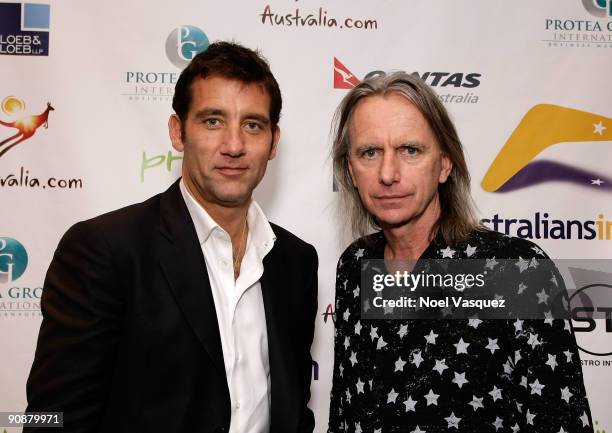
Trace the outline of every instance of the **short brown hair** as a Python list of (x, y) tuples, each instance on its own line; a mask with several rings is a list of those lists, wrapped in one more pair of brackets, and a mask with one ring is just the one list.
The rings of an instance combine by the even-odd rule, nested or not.
[(180, 120), (184, 123), (191, 103), (191, 85), (196, 77), (205, 78), (211, 76), (219, 76), (225, 78), (237, 80), (246, 84), (262, 84), (270, 97), (270, 110), (269, 114), (272, 132), (276, 130), (280, 117), (282, 106), (282, 98), (279, 86), (269, 67), (265, 58), (258, 52), (232, 42), (214, 42), (204, 51), (196, 55), (189, 64), (181, 73), (175, 87), (175, 91), (173, 99), (172, 106)]

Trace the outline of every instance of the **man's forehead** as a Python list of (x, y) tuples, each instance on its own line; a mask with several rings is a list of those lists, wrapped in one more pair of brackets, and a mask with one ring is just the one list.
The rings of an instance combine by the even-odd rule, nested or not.
[(261, 94), (263, 96), (270, 96), (263, 82), (246, 82), (235, 78), (227, 77), (217, 74), (209, 75), (205, 77), (196, 77), (192, 83), (192, 86), (202, 85), (205, 87), (217, 89), (230, 88), (236, 89), (239, 92), (253, 92)]
[(384, 140), (396, 141), (428, 143), (433, 136), (433, 131), (424, 115), (411, 101), (404, 96), (393, 93), (386, 95), (374, 95), (361, 99), (356, 105), (349, 119), (348, 126), (349, 139), (352, 143)]
[(406, 98), (399, 96), (383, 96), (377, 95), (364, 98), (357, 103), (354, 108), (349, 119), (349, 128), (361, 129), (361, 127), (365, 127), (370, 128), (374, 125), (383, 128), (387, 126), (402, 124), (413, 126), (428, 126), (428, 123), (421, 111), (411, 102)]
[(192, 84), (192, 110), (200, 110), (204, 108), (221, 110), (236, 109), (259, 112), (263, 115), (268, 116), (271, 103), (271, 99), (265, 87), (262, 83), (247, 83), (236, 79), (232, 79), (219, 76), (212, 76), (204, 78), (198, 77)]

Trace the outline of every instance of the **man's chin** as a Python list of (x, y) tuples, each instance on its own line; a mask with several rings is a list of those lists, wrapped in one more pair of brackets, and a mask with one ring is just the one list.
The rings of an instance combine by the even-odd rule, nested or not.
[(375, 216), (379, 226), (383, 229), (392, 229), (396, 228), (401, 227), (409, 223), (415, 219), (415, 215), (405, 212), (382, 212)]
[(249, 203), (253, 192), (245, 191), (239, 192), (220, 192), (215, 194), (215, 198), (218, 203), (223, 206), (230, 207), (237, 207)]

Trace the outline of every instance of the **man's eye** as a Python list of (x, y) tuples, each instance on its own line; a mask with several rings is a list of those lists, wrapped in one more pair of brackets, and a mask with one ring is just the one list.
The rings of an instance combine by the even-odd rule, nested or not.
[(221, 120), (217, 118), (209, 118), (204, 120), (204, 122), (206, 126), (211, 127), (217, 127), (221, 125)]
[(407, 146), (402, 146), (401, 149), (402, 153), (409, 156), (415, 156), (419, 154), (420, 153), (420, 149), (414, 146), (406, 145)]
[(367, 159), (374, 159), (377, 155), (378, 152), (377, 149), (373, 148), (367, 148), (361, 152), (361, 157)]
[(255, 122), (248, 122), (245, 124), (245, 128), (250, 131), (260, 131), (262, 128), (260, 124)]

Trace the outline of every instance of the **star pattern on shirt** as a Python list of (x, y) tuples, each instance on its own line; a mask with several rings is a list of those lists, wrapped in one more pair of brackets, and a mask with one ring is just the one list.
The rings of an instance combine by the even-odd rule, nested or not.
[(396, 362), (395, 363), (395, 371), (403, 371), (404, 366), (406, 363), (406, 361), (403, 361), (400, 356)]
[(356, 384), (357, 394), (364, 393), (364, 387), (365, 383), (360, 380), (362, 379), (359, 378), (357, 383)]
[(543, 288), (540, 292), (536, 293), (536, 295), (538, 299), (538, 303), (540, 303), (547, 304), (549, 296), (545, 291)]
[(443, 360), (436, 360), (435, 367), (434, 365), (433, 370), (438, 372), (441, 376), (443, 372), (443, 371), (449, 368), (446, 366), (445, 361), (445, 359), (441, 359)]
[(354, 332), (354, 333), (358, 335), (360, 335), (360, 334), (362, 327), (361, 322), (359, 319), (355, 325)]
[(472, 401), (468, 403), (468, 404), (472, 406), (474, 410), (475, 411), (480, 408), (484, 408), (483, 402), (484, 398), (479, 398), (474, 395)]
[(472, 256), (476, 253), (477, 249), (475, 246), (471, 246), (469, 243), (466, 248), (465, 253), (468, 258)]
[(447, 248), (440, 250), (440, 252), (442, 256), (442, 258), (453, 258), (455, 254), (455, 250), (449, 247), (445, 247)]
[(566, 387), (560, 390), (561, 392), (561, 398), (568, 403), (569, 403), (570, 397), (574, 395), (569, 391), (569, 387), (566, 386)]
[(412, 362), (418, 369), (420, 365), (424, 360), (421, 354), (421, 351), (417, 351), (413, 356), (411, 363)]
[(428, 393), (424, 396), (427, 402), (427, 406), (432, 405), (438, 405), (437, 400), (439, 397), (439, 395), (435, 393), (434, 393), (432, 389), (430, 389)]
[(498, 389), (497, 386), (494, 386), (492, 391), (489, 392), (494, 402), (497, 400), (502, 398), (502, 396), (501, 389)]
[(414, 413), (417, 402), (418, 401), (413, 400), (411, 396), (408, 396), (407, 400), (405, 402), (404, 400), (405, 410), (406, 412), (413, 411)]
[(531, 388), (531, 394), (536, 394), (541, 396), (542, 395), (542, 391), (545, 386), (546, 385), (540, 384), (538, 379), (537, 378), (534, 382), (529, 384), (529, 385)]
[(488, 344), (485, 348), (490, 350), (492, 354), (497, 350), (500, 349), (498, 343), (497, 344), (498, 339), (492, 339), (488, 338)]
[(516, 265), (519, 269), (519, 272), (524, 272), (529, 266), (529, 261), (524, 259), (521, 257), (520, 256), (517, 262), (516, 261)]
[(468, 383), (468, 381), (465, 376), (466, 375), (465, 371), (464, 373), (459, 373), (455, 372), (454, 375), (454, 379), (451, 381), (454, 383), (461, 389), (464, 384)]
[(450, 416), (443, 418), (447, 421), (448, 425), (448, 428), (454, 428), (458, 429), (459, 427), (459, 423), (461, 420), (461, 418), (456, 417), (453, 411)]
[(478, 327), (482, 322), (483, 321), (477, 318), (470, 318), (468, 321), (468, 326), (472, 327), (475, 329), (479, 328)]
[(387, 403), (395, 403), (396, 400), (399, 394), (393, 389), (391, 389), (387, 396)]
[[(534, 244), (506, 236), (476, 234), (463, 244), (450, 246), (437, 239), (426, 254), (435, 260), (460, 259), (482, 260), (483, 269), (491, 274), (501, 270), (511, 273), (509, 294), (539, 307), (545, 318), (538, 320), (527, 318), (507, 320), (484, 320), (475, 315), (463, 320), (367, 320), (361, 314), (370, 303), (361, 301), (361, 273), (372, 258), (382, 257), (383, 248), (362, 244), (349, 247), (339, 262), (335, 304), (342, 320), (336, 321), (334, 382), (331, 396), (329, 433), (381, 433), (399, 425), (405, 426), (404, 432), (419, 433), (450, 431), (477, 431), (504, 432), (537, 431), (589, 433), (593, 431), (581, 376), (580, 364), (570, 320), (555, 319), (551, 312), (554, 288), (562, 283), (542, 250)], [(493, 293), (497, 299), (507, 296), (497, 289)], [(383, 407), (385, 417), (376, 415)], [(544, 278), (533, 279), (536, 274)]]
[(425, 336), (425, 338), (428, 344), (436, 344), (436, 339), (438, 336), (438, 334), (435, 334), (432, 329), (429, 334)]
[(558, 364), (557, 363), (556, 359), (556, 355), (550, 354), (548, 354), (548, 359), (545, 364), (549, 366), (554, 372), (554, 370)]
[(397, 334), (401, 340), (408, 332), (408, 326), (404, 324), (402, 325), (401, 325), (399, 330), (397, 333)]
[(456, 354), (462, 354), (460, 353), (468, 354), (467, 349), (467, 347), (471, 344), (464, 342), (463, 338), (460, 338), (459, 342), (454, 344), (454, 345), (456, 348)]

